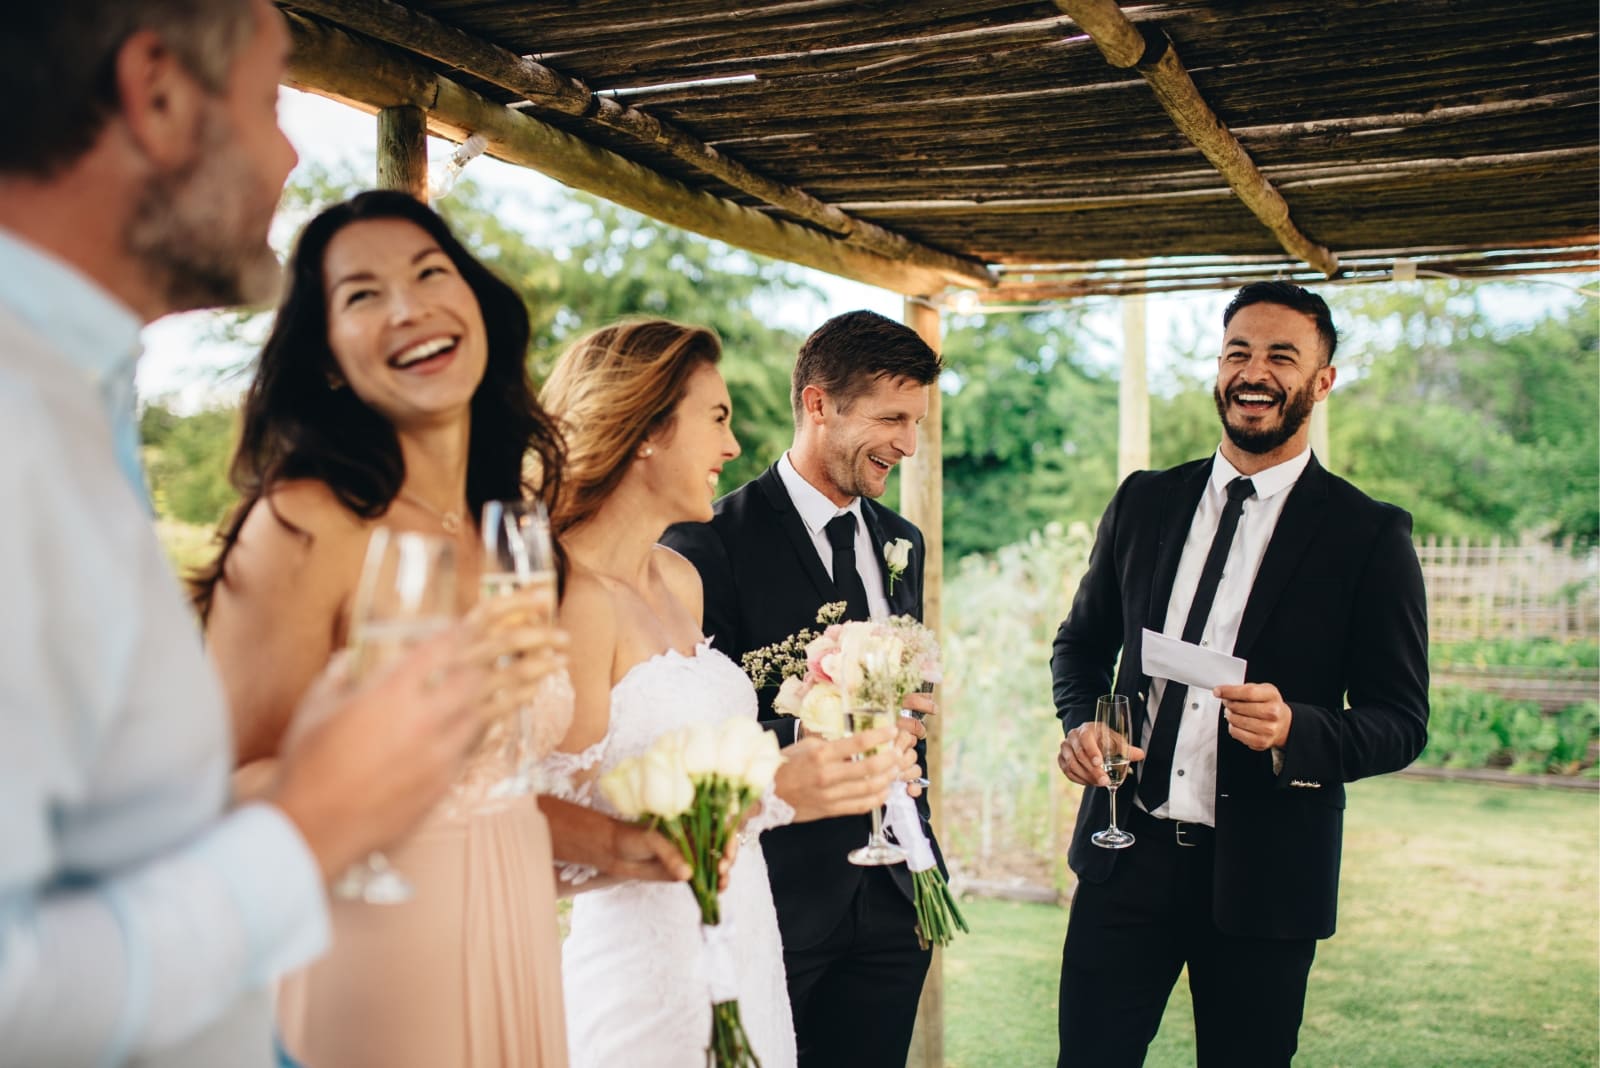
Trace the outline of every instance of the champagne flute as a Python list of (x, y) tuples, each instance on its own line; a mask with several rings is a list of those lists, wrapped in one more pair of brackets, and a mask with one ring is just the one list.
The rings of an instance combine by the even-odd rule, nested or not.
[[(405, 655), (410, 648), (450, 627), (456, 614), (456, 565), (453, 545), (449, 539), (409, 532), (400, 532), (379, 526), (370, 537), (352, 611), (352, 678), (355, 682)], [(350, 867), (332, 888), (337, 897), (374, 904), (402, 904), (413, 896), (413, 887), (380, 851), (373, 851), (364, 861)]]
[[(502, 597), (533, 589), (548, 589), (553, 603), (557, 584), (554, 551), (546, 507), (538, 500), (497, 500), (484, 503), (480, 527), (484, 550), (483, 569), (480, 580), (480, 594), (486, 598)], [(518, 711), (515, 724), (503, 721), (490, 727), (491, 745), (496, 737), (515, 773), (495, 785), (491, 792), (495, 797), (530, 793), (533, 777), (531, 743), (533, 709), (526, 705)], [(537, 619), (518, 619), (522, 623), (549, 625), (555, 621), (547, 616)]]
[[(883, 836), (883, 811), (879, 805), (871, 810), (871, 831), (867, 844), (847, 854), (847, 860), (859, 866), (883, 866), (904, 862), (907, 858), (906, 852)], [(894, 725), (898, 717), (896, 713), (884, 708), (860, 705), (853, 705), (847, 709), (845, 717), (847, 733), (854, 734)]]
[(1094, 845), (1110, 849), (1121, 849), (1133, 845), (1135, 837), (1117, 826), (1116, 813), (1116, 792), (1128, 774), (1129, 764), (1128, 755), (1130, 716), (1128, 698), (1120, 695), (1107, 695), (1097, 699), (1095, 721), (1095, 737), (1101, 752), (1101, 765), (1109, 780), (1110, 823), (1108, 828), (1095, 833), (1090, 837)]

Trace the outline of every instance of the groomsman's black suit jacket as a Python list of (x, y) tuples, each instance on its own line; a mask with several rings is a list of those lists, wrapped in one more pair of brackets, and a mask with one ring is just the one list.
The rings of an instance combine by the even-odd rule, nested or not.
[[(661, 541), (695, 563), (704, 585), (704, 631), (717, 649), (737, 662), (749, 651), (778, 642), (801, 630), (815, 627), (816, 612), (823, 604), (840, 599), (774, 464), (756, 479), (717, 501), (710, 524), (680, 524), (669, 529)], [(845, 854), (866, 842), (871, 823), (866, 815), (795, 824), (764, 833), (762, 840), (785, 949), (791, 952), (813, 947), (836, 928), (854, 895), (865, 870), (849, 863)], [(883, 546), (897, 538), (907, 538), (913, 546), (907, 568), (886, 593), (891, 614), (921, 618), (924, 577), (924, 539), (919, 529), (892, 510), (863, 497), (862, 512), (887, 586), (887, 568), (883, 566)], [(776, 686), (760, 691), (760, 717), (787, 744), (793, 740), (793, 720), (774, 714), (771, 705)], [(888, 869), (909, 900), (912, 892), (909, 874), (903, 864)], [(933, 840), (925, 801), (918, 800), (926, 834)]]
[[(1219, 715), (1215, 835), (1214, 920), (1225, 934), (1274, 938), (1326, 938), (1334, 932), (1346, 781), (1404, 768), (1425, 746), (1428, 710), (1427, 615), (1421, 571), (1410, 538), (1410, 515), (1327, 473), (1313, 456), (1286, 501), (1252, 587), (1233, 654), (1248, 661), (1247, 681), (1275, 683), (1293, 714), (1281, 770), (1275, 774), (1270, 753), (1253, 751), (1229, 736)], [(1055, 705), (1067, 731), (1093, 717), (1096, 697), (1110, 691), (1128, 696), (1135, 717), (1143, 717), (1151, 677), (1141, 673), (1141, 627), (1161, 632), (1182, 548), (1213, 464), (1210, 458), (1163, 471), (1135, 473), (1123, 483), (1106, 511), (1070, 614), (1057, 633), (1052, 661)], [(1108, 879), (1119, 852), (1095, 847), (1087, 836), (1107, 824), (1107, 790), (1088, 789), (1069, 852), (1069, 864), (1079, 877), (1094, 884)], [(1121, 666), (1112, 691), (1112, 671), (1120, 648)]]

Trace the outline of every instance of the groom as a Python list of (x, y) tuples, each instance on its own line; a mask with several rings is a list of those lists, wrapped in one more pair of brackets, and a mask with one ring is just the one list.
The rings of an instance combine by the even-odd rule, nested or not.
[[(941, 371), (939, 358), (913, 330), (873, 312), (856, 311), (829, 319), (804, 342), (793, 371), (791, 394), (795, 431), (791, 448), (760, 476), (717, 502), (712, 522), (672, 527), (662, 541), (696, 564), (705, 586), (704, 631), (733, 659), (813, 626), (820, 605), (846, 601), (846, 619), (922, 614), (924, 543), (918, 528), (877, 502), (895, 465), (915, 452), (918, 426), (929, 410), (928, 389)], [(904, 1065), (930, 953), (917, 944), (910, 877), (905, 865), (865, 868), (849, 864), (846, 854), (866, 841), (869, 818), (849, 816), (795, 824), (767, 832), (763, 841), (782, 937), (801, 1068)], [(793, 741), (793, 721), (773, 714), (771, 687), (761, 693), (761, 716), (786, 745)], [(884, 551), (899, 538), (911, 543), (908, 561), (890, 572)], [(931, 711), (930, 699), (916, 694), (907, 703)], [(908, 719), (904, 723), (920, 737), (922, 724)], [(926, 826), (926, 802), (918, 802)]]

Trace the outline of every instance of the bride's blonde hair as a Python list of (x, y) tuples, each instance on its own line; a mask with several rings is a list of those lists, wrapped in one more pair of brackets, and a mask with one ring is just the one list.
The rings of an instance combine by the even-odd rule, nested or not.
[(559, 358), (540, 395), (546, 411), (560, 422), (567, 446), (559, 493), (552, 506), (551, 523), (557, 536), (591, 518), (620, 482), (646, 438), (670, 433), (678, 405), (685, 395), (690, 376), (701, 365), (715, 365), (721, 358), (720, 342), (712, 330), (658, 319), (615, 323), (579, 339)]

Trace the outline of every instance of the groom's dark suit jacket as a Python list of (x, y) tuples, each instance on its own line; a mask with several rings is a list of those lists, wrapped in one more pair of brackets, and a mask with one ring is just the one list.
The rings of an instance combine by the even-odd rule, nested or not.
[[(1427, 615), (1421, 571), (1410, 538), (1411, 518), (1399, 508), (1369, 498), (1343, 479), (1328, 474), (1313, 456), (1288, 496), (1253, 583), (1233, 654), (1248, 661), (1247, 681), (1274, 683), (1293, 712), (1281, 770), (1275, 774), (1270, 753), (1253, 751), (1229, 736), (1219, 715), (1215, 823), (1214, 921), (1227, 934), (1274, 938), (1324, 938), (1334, 932), (1346, 781), (1403, 768), (1424, 748), (1428, 710)], [(1093, 718), (1096, 697), (1111, 691), (1127, 696), (1137, 721), (1144, 716), (1150, 677), (1142, 673), (1141, 627), (1161, 632), (1183, 546), (1212, 466), (1210, 458), (1164, 471), (1135, 473), (1123, 483), (1103, 516), (1086, 573), (1053, 646), (1054, 700), (1067, 730)], [(1074, 872), (1090, 883), (1106, 881), (1120, 853), (1094, 846), (1087, 836), (1107, 824), (1107, 790), (1086, 790), (1068, 860)], [(1120, 649), (1121, 665), (1112, 691), (1112, 671)]]
[[(757, 478), (716, 502), (714, 518), (708, 524), (680, 524), (669, 529), (661, 541), (695, 563), (704, 585), (704, 631), (716, 648), (738, 662), (747, 651), (779, 642), (801, 630), (815, 627), (816, 613), (822, 604), (841, 599), (774, 465)], [(865, 870), (849, 863), (845, 854), (866, 842), (870, 818), (857, 815), (810, 822), (766, 831), (762, 840), (785, 949), (792, 952), (813, 946), (834, 930), (852, 900)], [(886, 593), (891, 614), (922, 617), (924, 541), (920, 530), (892, 510), (863, 497), (861, 510), (887, 587), (882, 547), (897, 538), (909, 539), (913, 547), (906, 570)], [(760, 692), (760, 717), (787, 743), (793, 739), (792, 721), (771, 711), (775, 686)], [(887, 869), (909, 899), (913, 890), (905, 865)], [(932, 841), (925, 801), (918, 800), (926, 832)]]

